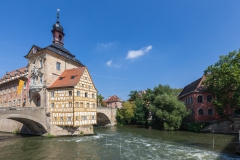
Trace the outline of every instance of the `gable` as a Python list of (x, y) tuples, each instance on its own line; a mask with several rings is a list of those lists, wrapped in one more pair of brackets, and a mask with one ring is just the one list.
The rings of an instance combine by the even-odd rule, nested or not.
[(26, 56), (23, 56), (26, 58), (30, 56), (35, 54), (41, 50), (43, 49), (35, 45), (33, 45)]

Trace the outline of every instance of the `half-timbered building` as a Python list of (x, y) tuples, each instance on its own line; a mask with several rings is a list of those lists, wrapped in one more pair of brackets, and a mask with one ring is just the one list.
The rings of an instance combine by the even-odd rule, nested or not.
[[(96, 124), (97, 115), (96, 112), (97, 90), (90, 75), (89, 71), (86, 66), (81, 63), (71, 52), (64, 48), (64, 38), (65, 34), (63, 28), (60, 24), (59, 18), (59, 14), (57, 14), (57, 22), (52, 27), (52, 44), (43, 48), (36, 45), (32, 46), (29, 51), (24, 57), (28, 60), (28, 64), (24, 67), (7, 73), (0, 79), (0, 107), (44, 107), (46, 114), (47, 132), (56, 135), (78, 134), (82, 132), (85, 134), (93, 134), (93, 124)], [(24, 86), (19, 94), (17, 92), (20, 80), (24, 82)]]

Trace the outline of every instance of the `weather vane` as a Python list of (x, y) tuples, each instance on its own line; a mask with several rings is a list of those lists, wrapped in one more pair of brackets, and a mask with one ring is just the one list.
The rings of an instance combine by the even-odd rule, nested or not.
[(57, 9), (57, 21), (59, 24), (59, 15), (60, 9)]

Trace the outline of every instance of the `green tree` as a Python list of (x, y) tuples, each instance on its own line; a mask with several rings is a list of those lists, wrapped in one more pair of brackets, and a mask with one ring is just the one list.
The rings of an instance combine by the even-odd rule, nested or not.
[(144, 102), (141, 98), (137, 98), (134, 103), (136, 107), (134, 111), (134, 114), (133, 121), (137, 124), (145, 125), (147, 122), (148, 114), (148, 110), (145, 103)]
[(138, 99), (139, 95), (137, 90), (136, 90), (132, 90), (134, 91), (130, 91), (129, 98), (130, 96), (129, 101), (135, 101), (137, 97)]
[(150, 104), (149, 108), (152, 114), (152, 120), (150, 124), (151, 126), (164, 129), (167, 130), (175, 130), (180, 128), (183, 117), (184, 119), (189, 113), (189, 112), (183, 102), (179, 101), (175, 95), (173, 93), (173, 89), (169, 88), (171, 87), (167, 85), (160, 85), (156, 87), (155, 87), (151, 93), (149, 95), (149, 100)]
[(123, 102), (122, 106), (123, 106), (122, 108), (117, 110), (116, 119), (118, 124), (122, 125), (129, 124), (130, 124), (134, 116), (134, 111), (136, 107), (135, 104), (128, 101), (127, 102)]
[(214, 108), (222, 113), (225, 109), (226, 111), (228, 107), (229, 106), (233, 108), (239, 106), (240, 106), (240, 51), (234, 51), (229, 53), (229, 54), (224, 56), (220, 56), (218, 62), (213, 65), (209, 66), (208, 67), (204, 72), (204, 74), (206, 78), (203, 83), (206, 86), (207, 90), (211, 92), (214, 98), (212, 102), (212, 104), (216, 107)]
[(100, 94), (97, 95), (97, 100), (98, 106), (101, 105), (101, 106), (106, 107), (106, 103), (103, 101), (104, 97)]

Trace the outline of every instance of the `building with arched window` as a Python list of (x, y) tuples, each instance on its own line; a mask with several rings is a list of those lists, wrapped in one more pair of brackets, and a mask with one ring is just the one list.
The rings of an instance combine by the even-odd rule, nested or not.
[(205, 78), (204, 76), (184, 87), (182, 91), (179, 95), (178, 98), (185, 103), (186, 107), (191, 111), (190, 117), (186, 120), (188, 121), (195, 122), (204, 122), (217, 120), (221, 118), (222, 113), (218, 113), (214, 108), (212, 104), (212, 96), (210, 92), (208, 92), (202, 83)]

